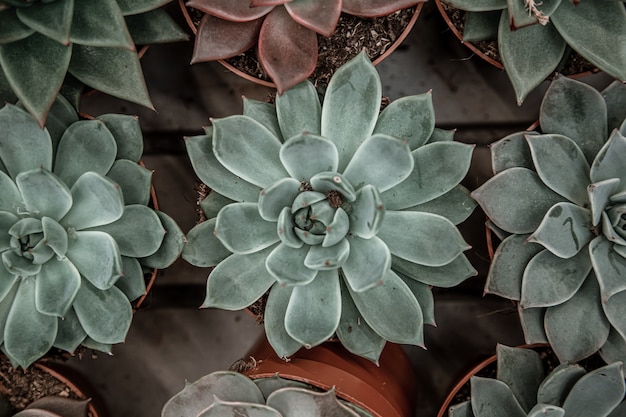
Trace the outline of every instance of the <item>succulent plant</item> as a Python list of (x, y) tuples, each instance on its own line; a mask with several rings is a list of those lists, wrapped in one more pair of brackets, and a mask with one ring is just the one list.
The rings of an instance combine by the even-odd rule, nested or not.
[(205, 376), (193, 383), (187, 384), (183, 390), (169, 399), (163, 408), (161, 417), (215, 417), (229, 415), (248, 415), (258, 417), (293, 417), (306, 415), (312, 417), (371, 417), (371, 413), (338, 399), (333, 389), (326, 392), (316, 391), (306, 384), (277, 377), (252, 380), (243, 374), (229, 371), (217, 371)]
[(503, 138), (492, 146), (492, 159), (495, 176), (471, 194), (483, 208), (504, 239), (496, 251), (487, 279), (485, 291), (519, 301), (519, 311), (527, 343), (549, 342), (561, 361), (577, 361), (599, 350), (607, 362), (626, 359), (626, 324), (624, 310), (626, 306), (626, 233), (624, 229), (626, 208), (626, 181), (624, 165), (626, 158), (625, 117), (626, 85), (616, 82), (601, 93), (586, 84), (560, 76), (550, 86), (542, 102), (540, 114), (541, 132), (519, 132)]
[(192, 61), (194, 63), (230, 58), (244, 52), (258, 44), (258, 57), (262, 66), (276, 85), (280, 93), (308, 78), (316, 67), (318, 54), (318, 34), (327, 37), (332, 36), (342, 12), (356, 16), (370, 18), (388, 15), (398, 10), (412, 6), (425, 0), (276, 0), (187, 0), (186, 5), (206, 13), (199, 24)]
[(572, 417), (577, 416), (616, 417), (624, 415), (626, 404), (623, 400), (626, 392), (622, 362), (616, 362), (588, 372), (581, 365), (564, 363), (556, 367), (546, 376), (540, 354), (531, 349), (513, 348), (499, 345), (497, 349), (497, 375), (495, 379), (476, 376), (471, 377), (471, 400), (451, 407), (449, 411), (449, 417)]
[(573, 50), (601, 70), (620, 80), (626, 80), (626, 51), (623, 47), (626, 42), (626, 11), (621, 0), (599, 1), (580, 1), (552, 0), (548, 1), (526, 0), (441, 0), (454, 7), (466, 11), (463, 35), (465, 41), (497, 40), (500, 58), (516, 92), (518, 103), (521, 103), (530, 92), (555, 71)]
[(0, 417), (88, 417), (88, 406), (89, 400), (77, 400), (65, 397), (57, 396), (49, 396), (41, 398), (28, 405), (25, 409), (15, 413), (12, 412), (8, 403), (4, 398), (0, 396), (0, 401), (4, 400), (0, 406)]
[(4, 102), (13, 102), (15, 95), (24, 107), (36, 118), (40, 126), (44, 125), (48, 111), (65, 80), (71, 83), (79, 82), (108, 94), (153, 108), (147, 91), (135, 45), (178, 41), (187, 39), (187, 34), (182, 31), (161, 7), (170, 0), (129, 1), (125, 0), (101, 0), (94, 2), (79, 0), (0, 0), (0, 99)]
[(13, 362), (25, 368), (46, 353), (52, 346), (71, 352), (81, 345), (110, 352), (110, 345), (124, 340), (132, 318), (131, 301), (146, 293), (142, 268), (162, 268), (172, 263), (182, 251), (183, 237), (181, 231), (170, 217), (149, 207), (151, 172), (137, 164), (144, 147), (137, 117), (112, 114), (103, 115), (96, 120), (79, 120), (72, 106), (60, 96), (52, 107), (46, 128), (42, 129), (31, 115), (18, 106), (7, 105), (0, 110), (0, 294), (0, 338), (2, 349)]
[(244, 114), (213, 120), (205, 135), (185, 139), (187, 150), (197, 176), (213, 190), (201, 206), (209, 219), (190, 230), (182, 257), (196, 266), (215, 267), (207, 281), (207, 295), (203, 306), (237, 310), (249, 306), (270, 289), (263, 320), (270, 343), (281, 357), (290, 356), (303, 346), (316, 346), (336, 334), (349, 351), (376, 361), (386, 341), (423, 345), (423, 323), (434, 324), (431, 285), (451, 287), (476, 273), (462, 252), (469, 248), (455, 226), (470, 215), (475, 205), (459, 182), (467, 172), (474, 147), (451, 141), (453, 133), (435, 129), (431, 93), (402, 98), (391, 103), (380, 115), (381, 87), (379, 76), (364, 52), (334, 73), (321, 106), (317, 91), (307, 80), (277, 97), (275, 105), (245, 99)]

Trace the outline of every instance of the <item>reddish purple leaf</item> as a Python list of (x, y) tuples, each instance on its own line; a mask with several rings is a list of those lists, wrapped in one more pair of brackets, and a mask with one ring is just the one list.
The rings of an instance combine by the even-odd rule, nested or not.
[(293, 0), (250, 0), (250, 5), (254, 7), (265, 6), (275, 6), (287, 3)]
[(284, 7), (277, 7), (265, 18), (259, 34), (258, 51), (260, 63), (276, 85), (280, 94), (291, 87), (308, 78), (315, 68), (317, 61), (317, 34), (294, 21)]
[(186, 5), (222, 19), (234, 22), (246, 22), (258, 19), (267, 14), (272, 10), (273, 6), (263, 7), (252, 7), (249, 0), (187, 0)]
[(293, 0), (292, 2), (285, 4), (285, 7), (293, 19), (300, 24), (324, 36), (328, 37), (332, 35), (335, 29), (341, 13), (342, 5), (341, 0)]
[(398, 10), (413, 6), (418, 3), (427, 1), (425, 0), (343, 0), (343, 5), (342, 12), (352, 15), (369, 18), (388, 15)]
[(200, 22), (195, 40), (194, 50), (191, 63), (211, 61), (228, 58), (239, 54), (251, 48), (256, 44), (264, 17), (252, 21), (239, 23), (227, 21), (207, 14), (205, 14)]

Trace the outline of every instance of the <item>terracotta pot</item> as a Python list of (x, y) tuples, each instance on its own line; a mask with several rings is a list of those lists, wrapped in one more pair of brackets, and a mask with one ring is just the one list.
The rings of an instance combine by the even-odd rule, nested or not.
[(283, 378), (305, 383), (323, 390), (328, 390), (334, 387), (338, 397), (362, 408), (376, 417), (410, 417), (415, 415), (416, 394), (417, 390), (411, 363), (400, 345), (387, 343), (380, 357), (380, 367), (368, 360), (351, 354), (339, 343), (329, 342), (311, 349), (301, 349), (287, 361), (278, 357), (264, 336), (249, 355), (256, 361), (253, 367), (243, 372), (252, 379), (269, 378), (277, 374)]
[[(416, 4), (416, 9), (406, 28), (404, 30), (392, 45), (382, 54), (372, 61), (375, 66), (389, 56), (404, 40), (408, 35), (410, 31), (413, 27), (423, 7), (424, 2)], [(274, 83), (259, 78), (253, 75), (244, 72), (222, 59), (217, 61), (230, 71), (245, 79), (266, 87), (276, 88)], [(178, 0), (181, 9), (184, 17), (189, 27), (195, 36), (197, 33), (197, 28), (192, 19), (185, 5), (185, 0)]]

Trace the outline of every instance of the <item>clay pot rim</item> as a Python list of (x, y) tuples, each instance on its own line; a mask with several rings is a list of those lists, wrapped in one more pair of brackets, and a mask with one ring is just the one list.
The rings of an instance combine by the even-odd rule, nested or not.
[[(372, 61), (373, 65), (377, 65), (389, 56), (393, 52), (397, 49), (408, 35), (414, 26), (421, 12), (425, 2), (420, 2), (415, 5), (416, 8), (406, 27), (398, 37), (385, 52)], [(227, 69), (242, 78), (266, 87), (276, 89), (276, 86), (273, 82), (260, 79), (241, 70), (230, 64), (224, 59), (218, 60), (218, 62)], [(192, 31), (195, 37), (197, 33), (197, 29), (192, 20), (188, 12), (185, 4), (185, 0), (177, 0), (181, 9), (186, 22), (188, 26)]]

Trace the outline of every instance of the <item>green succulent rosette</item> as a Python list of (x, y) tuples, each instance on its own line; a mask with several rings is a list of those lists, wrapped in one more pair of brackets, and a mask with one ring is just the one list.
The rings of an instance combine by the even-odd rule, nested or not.
[(14, 102), (17, 97), (23, 106), (44, 126), (47, 114), (65, 80), (70, 87), (81, 83), (111, 95), (152, 108), (135, 45), (141, 45), (186, 40), (188, 36), (161, 7), (171, 0), (54, 0), (50, 1), (16, 0), (1, 0), (0, 8), (0, 98), (4, 102)]
[(19, 106), (7, 105), (0, 110), (0, 306), (0, 340), (2, 349), (14, 363), (25, 368), (45, 354), (53, 347), (72, 352), (80, 345), (109, 352), (111, 345), (124, 341), (132, 319), (131, 301), (145, 293), (144, 268), (164, 268), (176, 260), (182, 249), (184, 235), (168, 215), (148, 207), (152, 172), (137, 164), (143, 149), (142, 134), (136, 117), (110, 114), (91, 120), (79, 120), (72, 106), (60, 96), (52, 107), (46, 128), (42, 129), (34, 118)]
[(376, 361), (386, 341), (423, 345), (423, 323), (434, 324), (432, 286), (451, 287), (476, 273), (462, 252), (469, 248), (455, 226), (469, 216), (475, 205), (459, 182), (467, 174), (473, 147), (452, 141), (452, 133), (435, 129), (431, 93), (403, 98), (391, 103), (380, 115), (381, 89), (379, 75), (363, 52), (334, 74), (321, 105), (318, 93), (310, 82), (304, 82), (276, 97), (276, 105), (249, 100), (244, 101), (244, 114), (213, 120), (205, 135), (185, 139), (187, 150), (198, 177), (214, 191), (201, 205), (208, 219), (191, 230), (182, 257), (196, 266), (215, 267), (207, 281), (207, 295), (203, 306), (237, 310), (249, 306), (269, 290), (264, 319), (266, 333), (272, 346), (281, 357), (290, 356), (303, 346), (312, 347), (335, 335), (350, 351)]
[(492, 146), (493, 167), (495, 176), (472, 194), (483, 208), (504, 239), (496, 251), (488, 276), (486, 291), (517, 301), (527, 343), (549, 342), (561, 361), (577, 361), (598, 351), (609, 362), (626, 359), (626, 188), (626, 123), (626, 86), (616, 82), (601, 93), (584, 83), (561, 77), (552, 82), (543, 100), (540, 113), (541, 132), (519, 132), (503, 138)]

